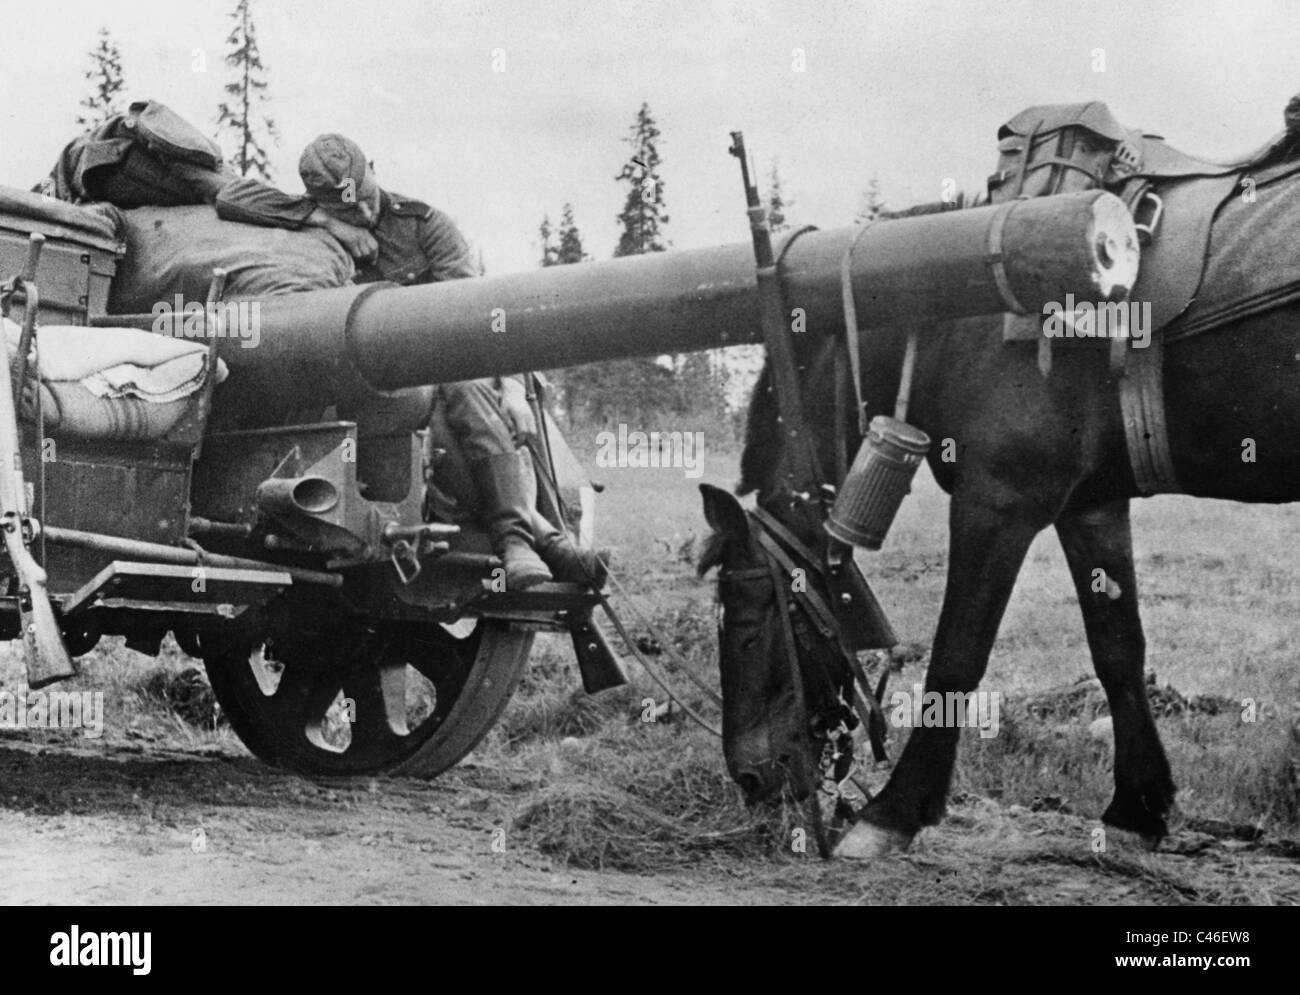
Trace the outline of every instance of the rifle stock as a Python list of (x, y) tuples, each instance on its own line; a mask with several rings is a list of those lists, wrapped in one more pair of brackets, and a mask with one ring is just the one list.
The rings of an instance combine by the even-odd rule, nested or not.
[[(4, 545), (17, 580), (17, 598), (24, 644), (29, 688), (36, 689), (77, 674), (66, 650), (46, 587), (47, 574), (32, 556), (27, 545), (26, 485), (23, 479), (17, 413), (8, 347), (5, 342), (5, 367), (0, 379), (0, 527), (4, 534)], [(24, 322), (23, 341), (30, 341), (30, 331), (35, 321), (33, 294), (28, 298)]]
[(5, 546), (18, 578), (19, 588), (17, 594), (26, 656), (27, 682), (30, 689), (38, 689), (54, 682), (75, 676), (77, 672), (66, 650), (45, 586), (46, 574), (32, 557), (22, 538), (21, 527), (6, 510), (4, 517)]

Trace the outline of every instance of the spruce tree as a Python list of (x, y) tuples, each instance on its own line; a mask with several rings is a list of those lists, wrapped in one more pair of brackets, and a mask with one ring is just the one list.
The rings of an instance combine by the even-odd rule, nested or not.
[(262, 61), (251, 9), (251, 0), (239, 0), (230, 17), (235, 23), (226, 40), (229, 49), (224, 60), (226, 65), (234, 71), (232, 80), (223, 87), (230, 99), (219, 104), (217, 123), (218, 133), (229, 134), (235, 151), (231, 158), (232, 165), (244, 176), (252, 173), (269, 182), (272, 178), (268, 145), (278, 144), (279, 136), (274, 120), (264, 114), (258, 115), (259, 108), (268, 101), (266, 67)]
[(619, 242), (614, 254), (618, 257), (665, 250), (669, 245), (661, 230), (670, 220), (664, 208), (664, 185), (659, 169), (661, 162), (658, 150), (659, 131), (648, 104), (643, 103), (625, 141), (632, 151), (615, 179), (629, 185), (624, 207), (618, 216), (621, 232)]
[(120, 52), (106, 26), (99, 29), (97, 46), (88, 54), (91, 61), (91, 68), (86, 71), (83, 77), (93, 85), (92, 93), (79, 103), (83, 109), (78, 115), (76, 121), (79, 127), (87, 131), (94, 129), (111, 117), (122, 112), (118, 100), (124, 85)]
[(570, 203), (564, 203), (562, 211), (558, 237), (557, 261), (560, 265), (582, 262), (588, 258), (583, 246), (582, 239), (575, 222), (573, 208)]
[[(624, 141), (630, 152), (615, 179), (628, 185), (623, 208), (617, 217), (621, 233), (614, 254), (615, 258), (666, 250), (670, 245), (662, 229), (670, 219), (665, 207), (663, 179), (660, 174), (661, 158), (658, 147), (661, 134), (648, 103), (642, 103)], [(579, 375), (584, 383), (583, 411), (594, 425), (608, 424), (615, 420), (634, 422), (646, 427), (668, 408), (675, 414), (679, 406), (674, 374), (649, 357), (590, 364)]]
[(854, 223), (861, 224), (876, 220), (886, 209), (885, 203), (881, 196), (878, 177), (872, 176), (866, 188), (861, 196), (858, 209), (854, 219)]
[(539, 233), (541, 249), (541, 260), (540, 265), (544, 268), (559, 264), (557, 249), (553, 242), (554, 230), (549, 218), (549, 214), (545, 214), (539, 226)]
[(770, 230), (775, 233), (787, 230), (790, 226), (787, 220), (787, 213), (789, 206), (785, 197), (782, 181), (779, 170), (779, 161), (774, 158), (772, 162), (768, 190), (767, 214)]

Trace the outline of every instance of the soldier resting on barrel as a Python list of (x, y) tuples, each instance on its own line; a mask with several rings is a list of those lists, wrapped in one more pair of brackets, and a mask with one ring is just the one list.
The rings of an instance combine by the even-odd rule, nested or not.
[[(537, 429), (522, 377), (500, 377), (440, 385), (429, 439), (436, 440), (440, 417), (451, 432), (469, 473), (473, 494), (454, 494), (461, 504), (476, 508), (496, 553), (504, 562), (507, 588), (522, 589), (553, 578), (576, 583), (604, 583), (605, 563), (595, 553), (575, 547), (566, 536), (535, 509), (537, 484), (533, 464), (524, 443)], [(340, 134), (318, 136), (302, 153), (298, 171), (311, 201), (333, 218), (370, 232), (378, 246), (374, 258), (359, 260), (357, 282), (388, 280), (405, 286), (481, 275), (465, 239), (448, 216), (424, 203), (383, 191), (376, 183), (361, 148)], [(248, 180), (242, 186), (252, 194)]]
[[(294, 197), (257, 180), (238, 176), (222, 163), (220, 151), (212, 142), (162, 104), (142, 101), (67, 145), (39, 191), (68, 201), (106, 201), (122, 207), (211, 203), (224, 220), (294, 229), (311, 226), (327, 229), (357, 261), (356, 282), (391, 281), (406, 286), (481, 275), (463, 235), (446, 215), (424, 203), (384, 191), (376, 183), (360, 147), (338, 134), (320, 135), (303, 151), (298, 168), (308, 196)], [(450, 472), (447, 487), (429, 488), (425, 509), (474, 508), (503, 566), (507, 588), (519, 590), (550, 580), (603, 585), (606, 575), (606, 557), (577, 547), (536, 509), (537, 479), (525, 442), (537, 429), (522, 377), (501, 377), (440, 385), (430, 426), (430, 450), (440, 435), (451, 435), (466, 473)]]

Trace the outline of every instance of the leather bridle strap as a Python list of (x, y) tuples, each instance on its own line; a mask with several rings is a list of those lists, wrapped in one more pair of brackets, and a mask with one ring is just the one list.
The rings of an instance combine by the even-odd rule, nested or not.
[[(798, 725), (801, 735), (809, 736), (810, 724), (803, 678), (799, 661), (798, 647), (791, 619), (791, 609), (778, 562), (770, 556), (768, 562), (776, 599), (785, 651), (796, 708)], [(807, 807), (810, 813), (819, 853), (823, 859), (830, 859), (831, 849), (820, 808), (819, 791), (821, 779), (821, 773), (819, 767), (805, 772), (812, 789), (807, 800)], [(802, 763), (805, 759), (802, 752), (798, 751), (798, 762)]]
[[(806, 609), (811, 619), (821, 635), (828, 638), (837, 637), (838, 631), (834, 617), (825, 601), (816, 592), (804, 590), (793, 592), (796, 598)], [(767, 534), (759, 533), (759, 541), (770, 562), (774, 564), (784, 571), (786, 584), (782, 584), (783, 589), (789, 584), (795, 575), (795, 571), (804, 569), (799, 566)]]
[(784, 543), (793, 553), (812, 565), (819, 575), (824, 575), (821, 559), (815, 554), (782, 523), (774, 516), (760, 506), (756, 506), (750, 513), (757, 520), (764, 530), (774, 535)]
[[(852, 674), (861, 685), (862, 693), (855, 692), (852, 704), (871, 743), (873, 754), (877, 760), (888, 759), (882, 737), (885, 719), (879, 697), (883, 692), (889, 671), (883, 676), (878, 691), (873, 694), (869, 680), (854, 652), (846, 646), (840, 638), (840, 630), (831, 609), (817, 593), (806, 589), (793, 594), (810, 621), (823, 637), (835, 640), (837, 647), (849, 666)], [(767, 557), (786, 626), (790, 625), (788, 620), (789, 604), (780, 570), (789, 578), (797, 566), (769, 536), (760, 531), (758, 539)], [(792, 651), (797, 652), (797, 647), (791, 641)]]

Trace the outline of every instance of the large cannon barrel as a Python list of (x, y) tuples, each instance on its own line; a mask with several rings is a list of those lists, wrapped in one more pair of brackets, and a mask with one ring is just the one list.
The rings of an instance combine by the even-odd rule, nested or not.
[[(707, 249), (675, 251), (411, 287), (376, 284), (269, 297), (260, 302), (260, 336), (256, 349), (238, 341), (221, 342), (221, 351), (238, 381), (242, 369), (259, 381), (308, 382), (318, 398), (332, 386), (336, 394), (360, 383), (380, 391), (627, 357), (696, 350), (760, 341), (761, 328), (753, 248), (747, 243)], [(1066, 298), (1097, 301), (1123, 299), (1137, 278), (1138, 242), (1131, 217), (1121, 201), (1108, 193), (1095, 191), (876, 222), (870, 225), (800, 233), (777, 245), (778, 270), (789, 310), (800, 309), (807, 333), (834, 333), (844, 328), (841, 275), (847, 253), (859, 324), (867, 327), (920, 318), (950, 318), (1004, 312), (1041, 313), (1044, 304)]]

